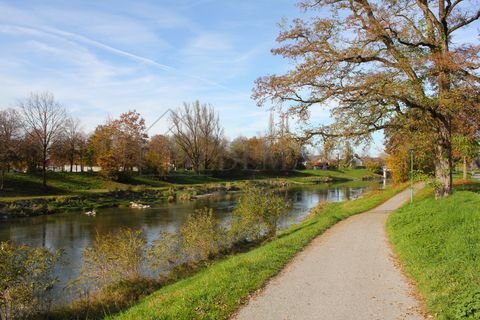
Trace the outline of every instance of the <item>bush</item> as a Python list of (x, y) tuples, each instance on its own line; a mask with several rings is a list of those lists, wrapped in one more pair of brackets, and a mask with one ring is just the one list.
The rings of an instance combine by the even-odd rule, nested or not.
[(0, 319), (23, 319), (48, 310), (51, 304), (51, 299), (48, 293), (53, 286), (57, 281), (52, 274), (57, 261), (61, 255), (61, 251), (53, 252), (43, 248), (33, 248), (25, 245), (15, 246), (8, 242), (0, 242)]
[(383, 174), (383, 165), (380, 163), (376, 161), (366, 159), (364, 163), (365, 163), (365, 168), (369, 171), (375, 174)]
[(182, 254), (182, 243), (181, 239), (180, 234), (161, 231), (158, 239), (155, 240), (151, 246), (148, 251), (148, 259), (150, 267), (157, 272), (166, 271), (172, 266), (176, 264), (181, 260)]
[(178, 233), (160, 232), (159, 238), (154, 241), (148, 252), (149, 263), (153, 271), (160, 273), (163, 271), (170, 271), (172, 266), (179, 266), (183, 263), (193, 263), (211, 258), (218, 254), (227, 244), (225, 240), (225, 236), (226, 232), (214, 215), (212, 209), (205, 208), (196, 211), (188, 216)]
[(275, 194), (271, 191), (255, 187), (246, 190), (239, 199), (237, 207), (233, 212), (234, 221), (232, 225), (231, 233), (232, 241), (236, 242), (244, 240), (256, 241), (264, 237), (272, 237), (276, 235), (277, 227), (279, 221), (286, 213), (286, 208), (290, 205), (287, 201), (281, 197)]
[(84, 294), (88, 294), (91, 289), (101, 289), (106, 286), (122, 281), (135, 279), (141, 277), (141, 269), (143, 264), (146, 260), (146, 241), (145, 236), (142, 230), (135, 230), (124, 228), (114, 233), (110, 233), (103, 235), (97, 233), (96, 238), (92, 245), (86, 248), (83, 254), (84, 263), (81, 269), (79, 278), (72, 283), (82, 285)]
[(192, 214), (188, 216), (185, 222), (181, 227), (180, 232), (182, 239), (182, 246), (184, 251), (191, 260), (196, 261), (207, 259), (217, 254), (220, 250), (222, 245), (220, 241), (225, 233), (224, 228), (219, 223), (213, 213), (212, 209), (205, 208), (203, 209), (197, 210)]

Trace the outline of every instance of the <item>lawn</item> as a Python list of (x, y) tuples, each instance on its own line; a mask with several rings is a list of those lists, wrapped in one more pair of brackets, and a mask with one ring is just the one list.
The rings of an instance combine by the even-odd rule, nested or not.
[(425, 192), (419, 201), (411, 205), (407, 205), (391, 215), (388, 221), (388, 231), (392, 242), (405, 269), (415, 282), (420, 293), (425, 299), (427, 311), (437, 319), (480, 319), (480, 193), (469, 191), (460, 191), (465, 188), (478, 191), (480, 184), (472, 184), (464, 186), (457, 186), (457, 191), (450, 197), (440, 200), (435, 200), (431, 193)]
[(90, 192), (112, 190), (122, 186), (122, 184), (104, 179), (99, 175), (95, 173), (62, 173), (48, 172), (48, 188), (45, 190), (42, 185), (42, 175), (39, 173), (12, 173), (6, 174), (5, 181), (5, 189), (0, 192), (0, 197), (25, 196), (58, 195), (80, 192)]
[(315, 177), (328, 177), (332, 179), (337, 181), (342, 180), (361, 180), (365, 178), (369, 178), (373, 177), (373, 173), (366, 169), (358, 169), (344, 168), (346, 169), (330, 170), (304, 170), (298, 171), (300, 170), (295, 171), (295, 175), (289, 179), (302, 182), (302, 178)]

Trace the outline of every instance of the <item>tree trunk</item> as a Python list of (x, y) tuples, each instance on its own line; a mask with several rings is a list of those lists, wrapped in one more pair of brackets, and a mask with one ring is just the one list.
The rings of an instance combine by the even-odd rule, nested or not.
[(435, 190), (435, 196), (437, 199), (441, 198), (446, 197), (451, 194), (452, 190), (452, 156), (451, 147), (450, 132), (442, 134), (443, 138), (441, 142), (437, 143), (435, 150), (435, 159), (434, 163), (435, 167), (435, 177), (436, 181)]
[(440, 50), (433, 53), (438, 53), (441, 58), (436, 63), (439, 71), (438, 78), (438, 94), (439, 102), (438, 109), (444, 115), (437, 115), (438, 125), (438, 137), (439, 139), (435, 148), (435, 176), (436, 180), (435, 191), (435, 196), (437, 199), (446, 197), (452, 193), (452, 173), (453, 169), (452, 152), (452, 139), (451, 135), (452, 125), (452, 120), (449, 110), (452, 106), (453, 102), (450, 95), (451, 83), (451, 79), (449, 67), (444, 63), (449, 60), (449, 38), (447, 28), (445, 0), (438, 1), (439, 7), (439, 16), (442, 27), (439, 34)]
[(5, 169), (3, 168), (1, 169), (0, 182), (0, 190), (3, 190), (4, 188), (4, 183)]
[(141, 176), (143, 173), (143, 165), (144, 151), (142, 146), (140, 149), (140, 157), (138, 163), (138, 174)]
[(467, 171), (467, 160), (466, 156), (463, 156), (463, 179), (465, 182), (468, 178)]
[(46, 161), (43, 162), (42, 173), (42, 184), (45, 189), (47, 186), (47, 178), (46, 165)]
[(248, 168), (248, 155), (247, 151), (245, 151), (243, 157), (243, 170), (247, 170)]
[(43, 155), (42, 172), (43, 181), (42, 183), (44, 188), (48, 187), (47, 186), (47, 153), (46, 146), (44, 146), (43, 151)]

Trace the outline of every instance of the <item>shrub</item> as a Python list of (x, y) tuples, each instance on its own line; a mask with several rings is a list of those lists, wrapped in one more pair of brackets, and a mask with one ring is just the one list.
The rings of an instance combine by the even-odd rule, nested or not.
[(381, 163), (371, 160), (365, 160), (365, 166), (367, 170), (375, 174), (382, 174), (383, 172), (383, 167)]
[(213, 256), (219, 252), (221, 247), (220, 240), (225, 231), (213, 214), (212, 209), (205, 208), (203, 209), (197, 210), (192, 214), (188, 216), (185, 222), (181, 227), (180, 232), (182, 239), (182, 246), (184, 251), (191, 260), (195, 261), (207, 259)]
[(279, 221), (286, 213), (286, 209), (290, 204), (281, 197), (275, 194), (272, 191), (254, 187), (245, 190), (239, 200), (237, 206), (233, 213), (234, 221), (232, 224), (231, 234), (233, 242), (245, 240), (255, 241), (264, 237), (272, 237), (276, 235), (277, 227)]
[(75, 280), (73, 284), (80, 284), (83, 288), (83, 293), (88, 294), (91, 288), (96, 289), (100, 289), (113, 283), (117, 283), (121, 281), (130, 280), (141, 277), (141, 269), (143, 264), (146, 260), (146, 240), (143, 231), (124, 228), (114, 233), (110, 233), (102, 235), (97, 232), (96, 238), (91, 246), (86, 248), (83, 254), (84, 263), (81, 269), (79, 278)]
[(158, 271), (163, 271), (176, 264), (181, 260), (182, 256), (181, 249), (182, 251), (182, 243), (181, 239), (180, 234), (161, 231), (158, 239), (155, 240), (151, 246), (148, 251), (148, 258), (149, 264), (153, 270)]
[(54, 267), (61, 255), (60, 251), (52, 252), (47, 249), (41, 248), (34, 248), (24, 245), (16, 246), (8, 242), (0, 242), (0, 319), (23, 319), (29, 317), (37, 313), (47, 311), (51, 303), (51, 299), (49, 295), (49, 291), (58, 280), (52, 276)]

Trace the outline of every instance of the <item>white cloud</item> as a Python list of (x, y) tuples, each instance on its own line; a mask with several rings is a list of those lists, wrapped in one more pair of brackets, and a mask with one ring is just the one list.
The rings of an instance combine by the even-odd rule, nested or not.
[(196, 36), (193, 40), (187, 47), (184, 51), (184, 54), (189, 55), (207, 54), (213, 52), (217, 54), (226, 51), (230, 52), (233, 48), (230, 38), (224, 34), (212, 32), (202, 32)]

